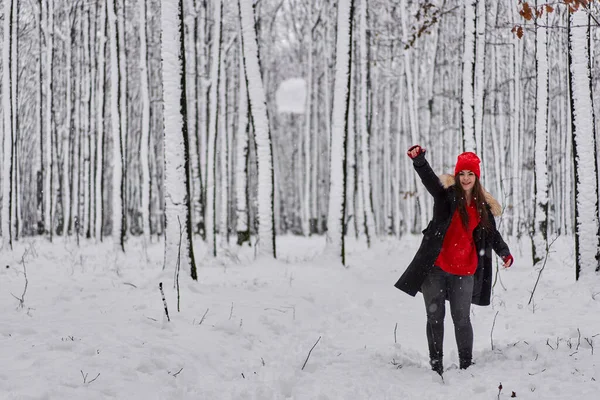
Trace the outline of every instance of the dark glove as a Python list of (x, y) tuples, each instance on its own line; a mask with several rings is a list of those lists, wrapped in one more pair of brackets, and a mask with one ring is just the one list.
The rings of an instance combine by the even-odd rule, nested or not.
[(513, 263), (514, 259), (512, 255), (509, 254), (509, 255), (502, 257), (502, 258), (504, 262), (504, 266), (505, 268), (509, 268)]
[(415, 145), (411, 147), (410, 147), (407, 152), (407, 155), (412, 159), (416, 158), (418, 155), (423, 154), (427, 151), (419, 145)]

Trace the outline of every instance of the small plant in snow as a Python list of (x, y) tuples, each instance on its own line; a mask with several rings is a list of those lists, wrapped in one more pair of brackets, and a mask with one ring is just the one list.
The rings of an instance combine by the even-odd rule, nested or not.
[(97, 374), (96, 377), (89, 381), (87, 381), (88, 374), (83, 372), (84, 371), (80, 370), (83, 380), (84, 385), (85, 384), (89, 384), (95, 381), (100, 375), (100, 373)]

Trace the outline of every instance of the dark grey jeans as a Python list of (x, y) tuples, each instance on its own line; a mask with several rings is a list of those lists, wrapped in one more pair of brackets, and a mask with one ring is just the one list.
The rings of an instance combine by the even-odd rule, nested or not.
[(473, 288), (474, 277), (453, 275), (444, 271), (436, 265), (427, 276), (421, 287), (425, 303), (427, 315), (427, 323), (426, 327), (429, 350), (431, 360), (441, 360), (443, 356), (443, 348), (445, 305), (446, 295), (449, 301), (451, 313), (454, 325), (457, 344), (461, 366), (465, 361), (471, 362), (473, 343), (473, 331), (470, 319), (470, 310)]

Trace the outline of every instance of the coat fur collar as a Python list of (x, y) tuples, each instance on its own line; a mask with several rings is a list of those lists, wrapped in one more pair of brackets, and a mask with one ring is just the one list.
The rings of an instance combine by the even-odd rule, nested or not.
[[(490, 193), (483, 189), (486, 203), (490, 206), (491, 211), (494, 216), (500, 216), (502, 213), (502, 208), (500, 204)], [(455, 177), (449, 174), (444, 174), (439, 177), (442, 184), (444, 188), (449, 188), (455, 184)]]

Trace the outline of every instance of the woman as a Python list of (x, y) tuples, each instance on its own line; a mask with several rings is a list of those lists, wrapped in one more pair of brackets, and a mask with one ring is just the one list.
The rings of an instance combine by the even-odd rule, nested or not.
[(512, 265), (513, 259), (508, 247), (497, 230), (494, 217), (501, 213), (501, 205), (480, 185), (480, 159), (473, 152), (465, 152), (458, 156), (454, 175), (436, 176), (425, 158), (425, 150), (417, 145), (410, 148), (407, 153), (427, 190), (434, 198), (433, 217), (424, 231), (421, 246), (411, 263), (395, 285), (399, 289), (413, 296), (420, 290), (424, 295), (427, 317), (427, 335), (431, 368), (439, 374), (443, 374), (443, 346), (445, 301), (449, 300), (451, 313), (454, 325), (461, 369), (467, 369), (472, 363), (473, 332), (470, 320), (470, 304), (490, 305), (492, 274), (492, 249), (503, 259), (506, 269)]

